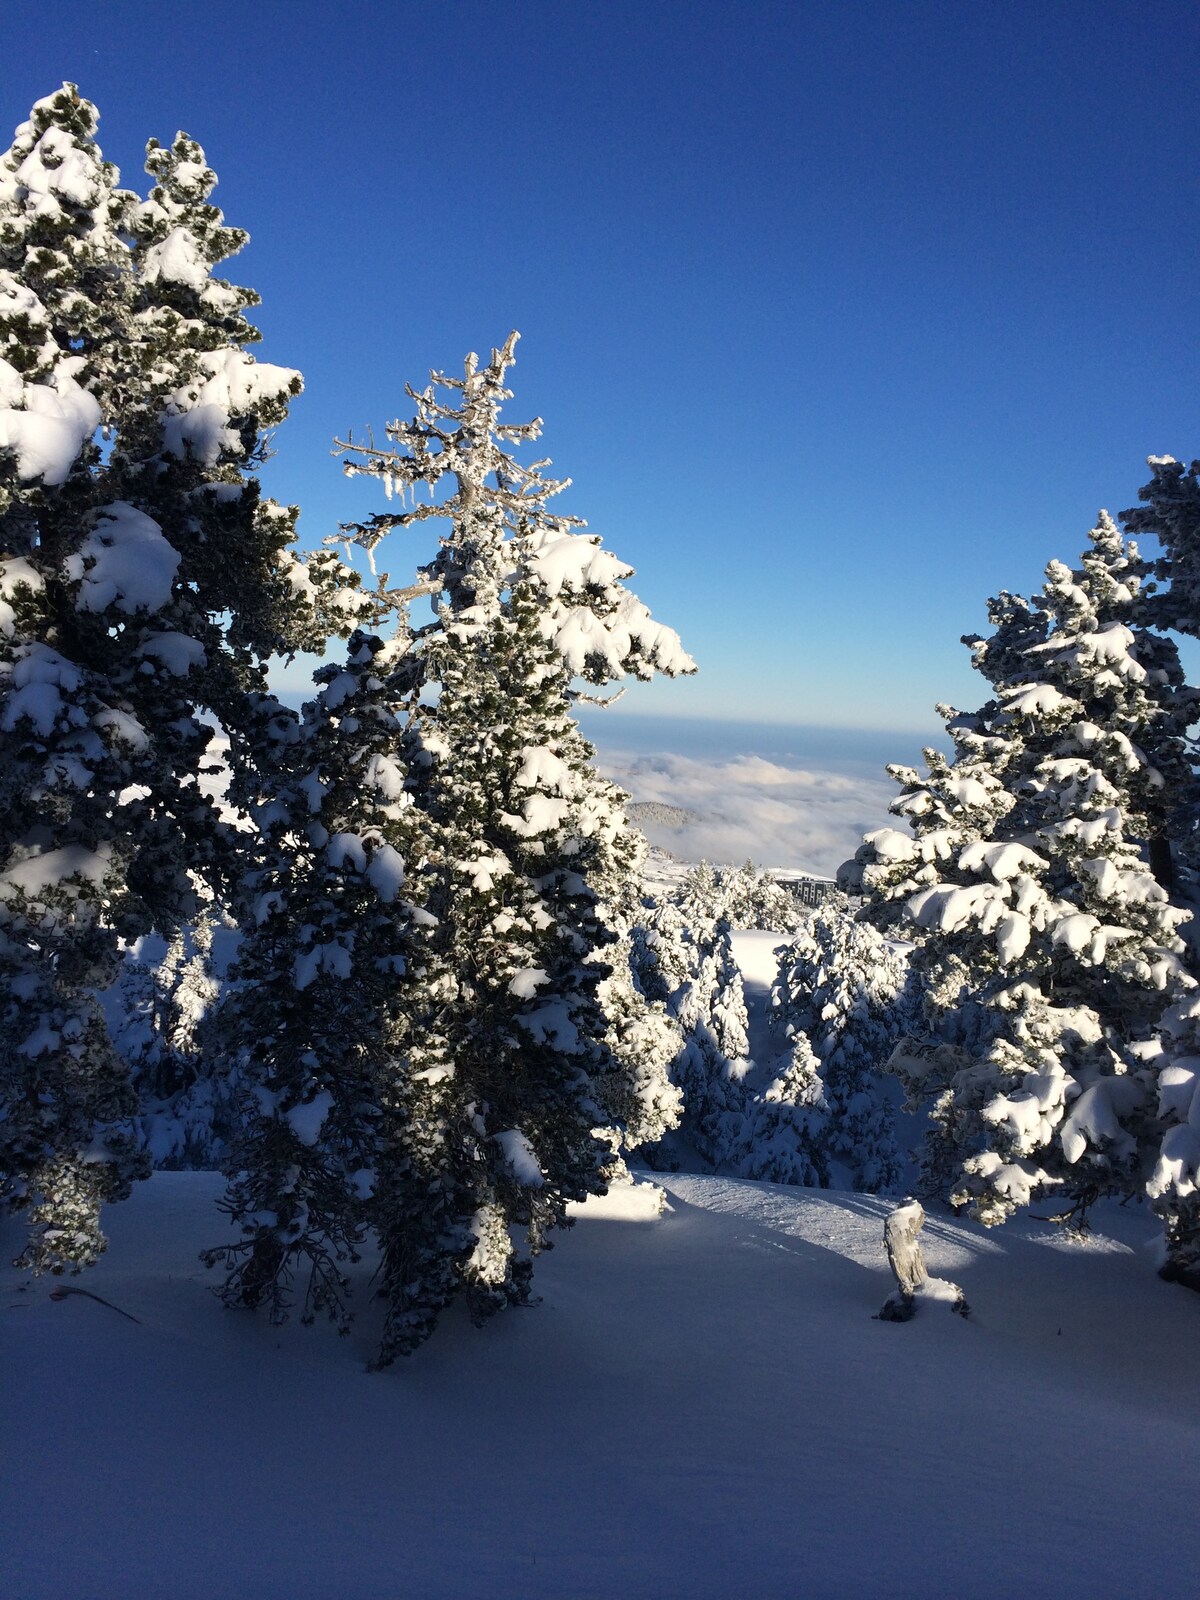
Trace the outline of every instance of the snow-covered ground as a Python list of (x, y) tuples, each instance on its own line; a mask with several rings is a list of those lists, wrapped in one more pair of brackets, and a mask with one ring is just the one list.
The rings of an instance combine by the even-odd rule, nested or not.
[(489, 1596), (671, 1600), (740, 1597), (1189, 1597), (1195, 1594), (1194, 1491), (1200, 1476), (1199, 1298), (1157, 1281), (1148, 1254), (1156, 1226), (1145, 1210), (1106, 1210), (1090, 1246), (1068, 1246), (1033, 1222), (990, 1233), (936, 1215), (923, 1234), (930, 1270), (961, 1282), (974, 1312), (967, 1322), (932, 1304), (905, 1326), (872, 1321), (890, 1286), (881, 1240), (886, 1201), (695, 1176), (665, 1178), (672, 1210), (655, 1221), (628, 1202), (588, 1211), (539, 1266), (540, 1308), (505, 1314), (480, 1332), (453, 1314), (416, 1358), (377, 1376), (363, 1370), (374, 1332), (369, 1308), (350, 1338), (222, 1310), (195, 1255), (220, 1234), (213, 1176), (161, 1173), (107, 1217), (113, 1247), (84, 1286), (130, 1315), (5, 1269), (0, 1297), (5, 1382), (0, 1513), (5, 1600), (196, 1600)]
[(750, 1054), (755, 1065), (746, 1079), (750, 1087), (757, 1090), (764, 1088), (773, 1075), (777, 1050), (767, 1033), (771, 989), (777, 974), (776, 949), (789, 941), (784, 933), (755, 930), (734, 930), (732, 937), (733, 953), (742, 977), (747, 1008)]

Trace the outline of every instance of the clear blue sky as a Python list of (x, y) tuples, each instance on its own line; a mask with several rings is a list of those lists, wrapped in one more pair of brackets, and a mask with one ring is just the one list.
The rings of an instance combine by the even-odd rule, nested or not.
[(930, 728), (934, 700), (979, 703), (959, 634), (982, 626), (989, 592), (1036, 587), (1047, 558), (1076, 556), (1098, 508), (1132, 504), (1148, 452), (1200, 455), (1200, 395), (1195, 366), (1200, 216), (1196, 193), (1200, 12), (1191, 0), (791, 4), (545, 0), (155, 5), (107, 0), (7, 0), (0, 138), (61, 80), (72, 79), (101, 107), (103, 149), (139, 187), (143, 141), (185, 128), (202, 142), (222, 180), (216, 199), (254, 241), (228, 271), (263, 294), (264, 357), (303, 369), (308, 390), (277, 437), (269, 490), (301, 505), (308, 544), (374, 504), (369, 486), (343, 482), (328, 449), (334, 431), (377, 425), (405, 408), (401, 386), (521, 329), (514, 414), (545, 416), (544, 448), (576, 485), (562, 501), (639, 569), (636, 588), (701, 661), (699, 679), (632, 691), (634, 712), (862, 727)]

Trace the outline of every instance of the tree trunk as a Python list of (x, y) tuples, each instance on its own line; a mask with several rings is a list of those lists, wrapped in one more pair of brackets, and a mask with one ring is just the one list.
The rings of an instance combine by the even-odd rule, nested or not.
[(1159, 832), (1149, 841), (1149, 863), (1152, 874), (1159, 885), (1169, 891), (1175, 886), (1175, 875), (1170, 838), (1164, 833)]

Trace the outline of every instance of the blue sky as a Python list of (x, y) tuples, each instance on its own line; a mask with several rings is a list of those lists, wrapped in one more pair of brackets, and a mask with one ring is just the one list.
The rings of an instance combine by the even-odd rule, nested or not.
[(988, 593), (1035, 588), (1047, 558), (1076, 556), (1099, 508), (1132, 504), (1148, 453), (1200, 454), (1200, 398), (1192, 356), (1200, 217), (1195, 194), (1200, 14), (1192, 3), (708, 3), (542, 0), (172, 6), (73, 0), (7, 0), (0, 139), (58, 82), (71, 78), (101, 107), (103, 149), (139, 187), (143, 142), (185, 128), (206, 146), (227, 218), (254, 236), (229, 273), (262, 293), (263, 357), (301, 368), (307, 382), (265, 475), (272, 493), (301, 504), (306, 543), (374, 506), (372, 486), (342, 481), (328, 447), (333, 433), (382, 423), (404, 409), (403, 384), (521, 330), (514, 416), (544, 415), (544, 449), (576, 485), (562, 501), (638, 568), (637, 590), (701, 661), (698, 679), (634, 689), (617, 713), (911, 730), (934, 728), (934, 701), (979, 702), (959, 634), (984, 626)]

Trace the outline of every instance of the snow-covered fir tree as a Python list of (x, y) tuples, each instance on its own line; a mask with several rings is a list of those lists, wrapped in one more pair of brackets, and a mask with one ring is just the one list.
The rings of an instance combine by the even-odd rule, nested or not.
[(782, 933), (792, 933), (801, 919), (801, 909), (795, 894), (782, 883), (747, 860), (739, 867), (728, 869), (719, 875), (724, 891), (724, 903), (722, 913), (734, 929), (754, 929)]
[[(744, 1080), (749, 1069), (748, 1020), (742, 978), (733, 954), (731, 925), (722, 917), (710, 922), (712, 869), (703, 866), (686, 881), (680, 895), (646, 907), (643, 928), (634, 948), (635, 971), (644, 993), (662, 1001), (682, 1032), (682, 1042), (670, 1066), (671, 1078), (681, 1091), (683, 1103), (682, 1134), (713, 1167), (724, 1165), (742, 1142), (748, 1098)], [(652, 1163), (657, 1159), (652, 1149), (645, 1153)]]
[(831, 1177), (828, 1154), (830, 1139), (830, 1116), (822, 1085), (820, 1061), (813, 1050), (807, 1033), (800, 1029), (793, 1032), (778, 1063), (778, 1071), (762, 1095), (754, 1098), (747, 1106), (740, 1137), (731, 1155), (731, 1167), (739, 1177), (814, 1187), (828, 1187)]
[(1149, 1057), (1157, 1069), (1158, 1111), (1163, 1130), (1161, 1146), (1146, 1187), (1164, 1226), (1165, 1256), (1160, 1272), (1165, 1277), (1200, 1289), (1200, 990), (1194, 989), (1167, 1009), (1160, 1025), (1161, 1051)]
[(1200, 461), (1186, 465), (1172, 456), (1149, 456), (1150, 480), (1137, 492), (1141, 505), (1121, 513), (1120, 521), (1129, 536), (1152, 534), (1162, 546), (1162, 558), (1156, 565), (1157, 576), (1169, 580), (1169, 587), (1158, 590), (1151, 603), (1157, 625), (1200, 637)]
[(731, 925), (723, 917), (716, 925), (711, 946), (702, 950), (693, 980), (687, 986), (677, 1014), (685, 1033), (685, 1060), (678, 1068), (683, 1087), (685, 1112), (694, 1143), (716, 1168), (724, 1164), (741, 1137), (747, 1096), (744, 1078), (750, 1066), (748, 1016), (741, 973), (733, 953)]
[(428, 774), (427, 801), (440, 830), (446, 870), (432, 907), (443, 935), (442, 954), (451, 964), (457, 987), (442, 1023), (460, 1093), (470, 1095), (460, 1112), (461, 1138), (473, 1149), (476, 1178), (462, 1193), (463, 1280), (477, 1316), (527, 1295), (532, 1259), (565, 1216), (564, 1204), (604, 1188), (603, 1082), (619, 1072), (597, 996), (603, 970), (595, 957), (611, 942), (598, 898), (588, 882), (588, 826), (598, 820), (579, 811), (589, 750), (574, 729), (564, 691), (565, 672), (553, 644), (539, 633), (537, 601), (527, 584), (518, 583), (508, 605), (488, 618), (482, 606), (463, 622), (450, 613), (435, 668), (441, 694), (431, 727), (438, 746)]
[[(684, 1098), (683, 1136), (715, 1168), (737, 1161), (747, 1148), (755, 1103), (744, 1082), (749, 1068), (748, 1020), (742, 977), (731, 948), (733, 927), (757, 926), (776, 931), (793, 931), (801, 917), (799, 904), (789, 890), (747, 862), (741, 868), (723, 868), (701, 861), (670, 896), (647, 904), (632, 952), (637, 981), (664, 1004), (682, 1032), (670, 1071)], [(664, 1156), (650, 1148), (642, 1156), (653, 1164)]]
[(715, 866), (707, 861), (700, 861), (685, 877), (672, 897), (688, 926), (696, 930), (707, 931), (724, 915), (726, 907), (726, 895), (720, 872)]
[(723, 918), (733, 929), (750, 928), (781, 932), (792, 932), (800, 918), (799, 902), (789, 889), (748, 860), (741, 867), (720, 867), (703, 860), (689, 872), (676, 892), (675, 899), (690, 926), (707, 930)]
[[(963, 713), (943, 704), (935, 708), (944, 719), (954, 753), (950, 759), (932, 747), (924, 750), (925, 772), (897, 763), (886, 769), (901, 791), (888, 809), (907, 826), (868, 832), (854, 858), (839, 871), (839, 886), (849, 893), (866, 896), (871, 921), (881, 928), (905, 922), (904, 905), (913, 894), (938, 880), (941, 864), (953, 860), (958, 851), (978, 839), (991, 836), (1016, 801), (1006, 781), (1006, 765), (1018, 749), (1007, 732), (1003, 699), (990, 699), (977, 713)], [(1039, 604), (1005, 592), (987, 603), (992, 634), (963, 638), (972, 651), (973, 663), (1000, 696), (1029, 670), (1025, 652), (1045, 642), (1051, 618)], [(905, 937), (920, 936), (910, 923), (904, 930)]]
[(0, 909), (0, 1197), (27, 1213), (31, 1232), (22, 1262), (35, 1270), (77, 1270), (101, 1251), (100, 1205), (124, 1196), (147, 1166), (137, 1149), (129, 1074), (113, 1047), (94, 992), (111, 984), (119, 970), (118, 934), (144, 931), (131, 874), (140, 845), (119, 797), (146, 777), (149, 737), (109, 682), (114, 630), (161, 609), (170, 588), (171, 553), (159, 533), (125, 508), (107, 505), (97, 483), (99, 455), (94, 438), (128, 333), (130, 299), (125, 247), (119, 232), (129, 204), (95, 142), (96, 110), (68, 85), (36, 105), (0, 164)]
[[(0, 516), (2, 814), (0, 818), (0, 893), (6, 992), (21, 999), (4, 1012), (5, 1201), (30, 1210), (32, 1268), (83, 1266), (100, 1251), (99, 1203), (122, 1197), (145, 1166), (136, 1149), (132, 1089), (93, 997), (119, 974), (119, 943), (158, 928), (167, 938), (196, 911), (203, 877), (224, 890), (231, 876), (229, 832), (199, 780), (213, 729), (196, 713), (208, 708), (235, 731), (268, 652), (314, 640), (315, 594), (334, 587), (333, 568), (294, 581), (289, 514), (261, 505), (247, 470), (260, 456), (262, 428), (281, 420), (298, 375), (254, 362), (239, 346), (254, 335), (239, 313), (255, 297), (209, 279), (206, 268), (242, 242), (203, 201), (214, 180), (198, 148), (181, 136), (168, 160), (152, 145), (151, 166), (163, 182), (145, 208), (121, 190), (95, 144), (96, 110), (70, 84), (38, 104), (0, 164)], [(113, 441), (106, 461), (94, 440), (102, 425)]]
[(290, 399), (302, 389), (298, 372), (256, 359), (248, 348), (262, 337), (245, 314), (260, 301), (256, 292), (218, 277), (213, 269), (246, 246), (248, 233), (228, 226), (210, 197), (218, 180), (199, 144), (182, 131), (168, 148), (150, 140), (146, 168), (155, 181), (147, 200), (133, 209), (130, 225), (136, 286), (132, 330), (138, 370), (123, 399), (110, 470), (114, 482), (161, 525), (180, 555), (181, 583), (195, 596), (190, 623), (202, 630), (212, 682), (204, 687), (234, 725), (231, 760), (237, 765), (238, 716), (247, 704), (235, 689), (263, 690), (267, 655), (321, 648), (329, 634), (345, 635), (372, 610), (353, 573), (327, 552), (301, 561), (293, 550), (296, 509), (262, 499), (260, 485), (248, 470), (265, 456), (265, 433), (284, 420)]
[[(1164, 1223), (1166, 1254), (1162, 1274), (1198, 1286), (1200, 1279), (1200, 1100), (1197, 1094), (1198, 1004), (1194, 993), (1167, 1008), (1160, 1027), (1162, 1052), (1157, 1058), (1159, 1110), (1164, 1127), (1162, 1143), (1147, 1189)], [(1129, 534), (1151, 533), (1159, 542), (1163, 554), (1155, 566), (1158, 578), (1168, 580), (1150, 600), (1151, 613), (1158, 626), (1200, 638), (1200, 462), (1186, 464), (1169, 456), (1149, 457), (1150, 480), (1139, 492), (1140, 506), (1123, 513), (1121, 520)], [(1177, 869), (1182, 869), (1182, 891), (1194, 905), (1196, 877), (1200, 864), (1200, 792), (1195, 781), (1176, 790), (1177, 804), (1166, 825)]]
[[(619, 1175), (625, 1155), (654, 1146), (680, 1123), (683, 1111), (682, 1091), (671, 1079), (671, 1067), (684, 1044), (680, 1022), (669, 1012), (661, 985), (652, 998), (644, 984), (645, 961), (640, 958), (645, 938), (643, 884), (648, 847), (645, 837), (634, 827), (606, 830), (606, 849), (598, 855), (592, 881), (605, 907), (613, 942), (598, 954), (610, 974), (601, 981), (597, 996), (607, 1022), (607, 1042), (621, 1068), (601, 1081), (601, 1092), (614, 1140), (612, 1168)], [(594, 772), (590, 776), (601, 794), (611, 793), (612, 817), (619, 817), (623, 795)]]
[(233, 1125), (231, 1080), (214, 1072), (211, 1054), (204, 1049), (204, 1034), (219, 992), (212, 954), (214, 927), (210, 911), (204, 910), (191, 924), (177, 928), (160, 963), (145, 961), (137, 949), (126, 958), (115, 994), (114, 1044), (129, 1066), (138, 1101), (139, 1141), (157, 1169), (218, 1168), (223, 1160)]
[(414, 795), (428, 828), (431, 985), (420, 998), (423, 1039), (437, 1041), (438, 1062), (425, 1065), (428, 1047), (396, 1078), (394, 1113), (385, 1120), (370, 1218), (383, 1250), (381, 1280), (388, 1311), (380, 1361), (415, 1347), (450, 1297), (464, 1291), (476, 1317), (528, 1297), (533, 1258), (567, 1217), (566, 1203), (603, 1190), (622, 1131), (609, 1121), (624, 1111), (655, 1126), (671, 1114), (672, 1095), (653, 1059), (637, 1061), (617, 1043), (633, 1027), (639, 995), (631, 984), (622, 995), (621, 1031), (611, 1029), (601, 1001), (608, 952), (620, 944), (620, 912), (610, 909), (622, 869), (623, 795), (594, 774), (591, 750), (572, 718), (573, 677), (601, 686), (623, 676), (695, 670), (679, 643), (623, 585), (631, 571), (570, 519), (551, 515), (546, 504), (562, 487), (505, 448), (537, 437), (541, 424), (510, 425), (500, 421), (516, 335), (483, 366), (469, 356), (462, 378), (435, 374), (410, 421), (390, 424), (385, 449), (348, 445), (347, 471), (376, 476), (404, 505), (345, 531), (370, 551), (389, 533), (436, 516), (449, 524), (421, 577), (438, 611), (414, 642), (426, 679), (411, 714)]
[(266, 1307), (281, 1320), (298, 1294), (305, 1319), (324, 1311), (344, 1330), (350, 1320), (344, 1263), (354, 1260), (366, 1227), (389, 1090), (412, 1046), (412, 979), (423, 963), (412, 954), (428, 918), (414, 902), (409, 863), (420, 861), (423, 846), (405, 768), (404, 714), (416, 675), (404, 629), (389, 643), (363, 631), (351, 636), (346, 662), (319, 669), (320, 692), (299, 723), (275, 707), (255, 744), (261, 752), (274, 740), (273, 798), (255, 814), (262, 847), (242, 890), (251, 916), (214, 1027), (223, 1069), (241, 1085), (240, 1130), (228, 1163), (231, 1179), (223, 1205), (240, 1232), (238, 1241), (206, 1251), (208, 1264), (225, 1266), (223, 1296), (229, 1304)]
[[(815, 1061), (823, 1120), (818, 1129), (808, 1115), (796, 1127), (807, 1161), (814, 1146), (820, 1150), (820, 1170), (839, 1185), (870, 1192), (892, 1187), (900, 1173), (892, 1101), (880, 1075), (883, 1063), (906, 1024), (907, 962), (870, 924), (855, 918), (844, 904), (830, 903), (815, 912), (778, 952), (778, 971), (772, 994), (771, 1029), (788, 1063), (783, 1082), (771, 1085), (763, 1144), (779, 1149), (785, 1140), (775, 1105), (786, 1103), (792, 1090), (800, 1092), (799, 1106), (807, 1112), (815, 1102), (808, 1068)], [(745, 1175), (771, 1177), (760, 1150), (757, 1119), (748, 1133), (756, 1170)], [(797, 1181), (781, 1170), (774, 1181)]]
[[(1200, 638), (1200, 461), (1187, 466), (1169, 456), (1150, 457), (1151, 479), (1139, 492), (1140, 506), (1122, 513), (1121, 521), (1130, 535), (1149, 533), (1159, 541), (1163, 553), (1153, 568), (1160, 582), (1147, 604), (1148, 615), (1156, 627)], [(1193, 784), (1182, 787), (1160, 843), (1156, 871), (1163, 882), (1171, 869), (1163, 843), (1169, 842), (1175, 867), (1185, 868), (1193, 883), (1200, 870), (1200, 790)]]
[[(200, 804), (196, 790), (216, 719), (228, 738), (231, 799), (243, 809), (252, 808), (261, 790), (254, 738), (271, 720), (259, 711), (270, 656), (322, 648), (329, 633), (344, 636), (371, 607), (352, 571), (327, 553), (302, 563), (293, 551), (297, 510), (264, 499), (252, 469), (264, 457), (266, 431), (280, 424), (302, 383), (297, 371), (257, 360), (248, 349), (261, 338), (245, 313), (260, 302), (257, 293), (216, 276), (215, 267), (243, 248), (249, 235), (226, 224), (210, 197), (217, 180), (200, 145), (181, 132), (168, 148), (150, 140), (146, 169), (155, 181), (148, 199), (132, 209), (134, 303), (131, 327), (133, 369), (119, 398), (116, 435), (106, 475), (112, 491), (161, 528), (178, 558), (164, 632), (138, 642), (136, 688), (148, 717), (178, 741), (171, 754), (176, 796), (183, 797), (167, 829), (172, 836), (204, 828), (188, 856), (221, 885), (236, 874), (249, 837), (214, 825), (215, 806)], [(199, 706), (211, 715), (208, 721), (188, 717)]]
[[(908, 1085), (911, 1096), (931, 1098), (936, 1131), (929, 1158), (934, 1181), (950, 1173), (950, 1198), (987, 1223), (998, 1222), (1042, 1192), (1054, 1193), (1064, 1213), (1080, 1218), (1097, 1195), (1135, 1191), (1153, 1142), (1155, 1086), (1142, 1049), (1167, 998), (1187, 984), (1178, 929), (1187, 917), (1150, 870), (1151, 843), (1163, 837), (1172, 802), (1188, 775), (1184, 731), (1195, 712), (1172, 646), (1144, 626), (1141, 595), (1148, 567), (1103, 514), (1077, 571), (1052, 561), (1043, 591), (1026, 614), (1046, 617), (1019, 642), (1003, 628), (999, 694), (968, 746), (971, 761), (988, 760), (1008, 799), (990, 830), (952, 839), (929, 863), (935, 876), (904, 901), (907, 916), (926, 936), (917, 957), (935, 995), (934, 1018), (972, 1004), (986, 1017), (962, 1065), (930, 1053)], [(981, 641), (975, 657), (989, 670), (989, 649)]]

